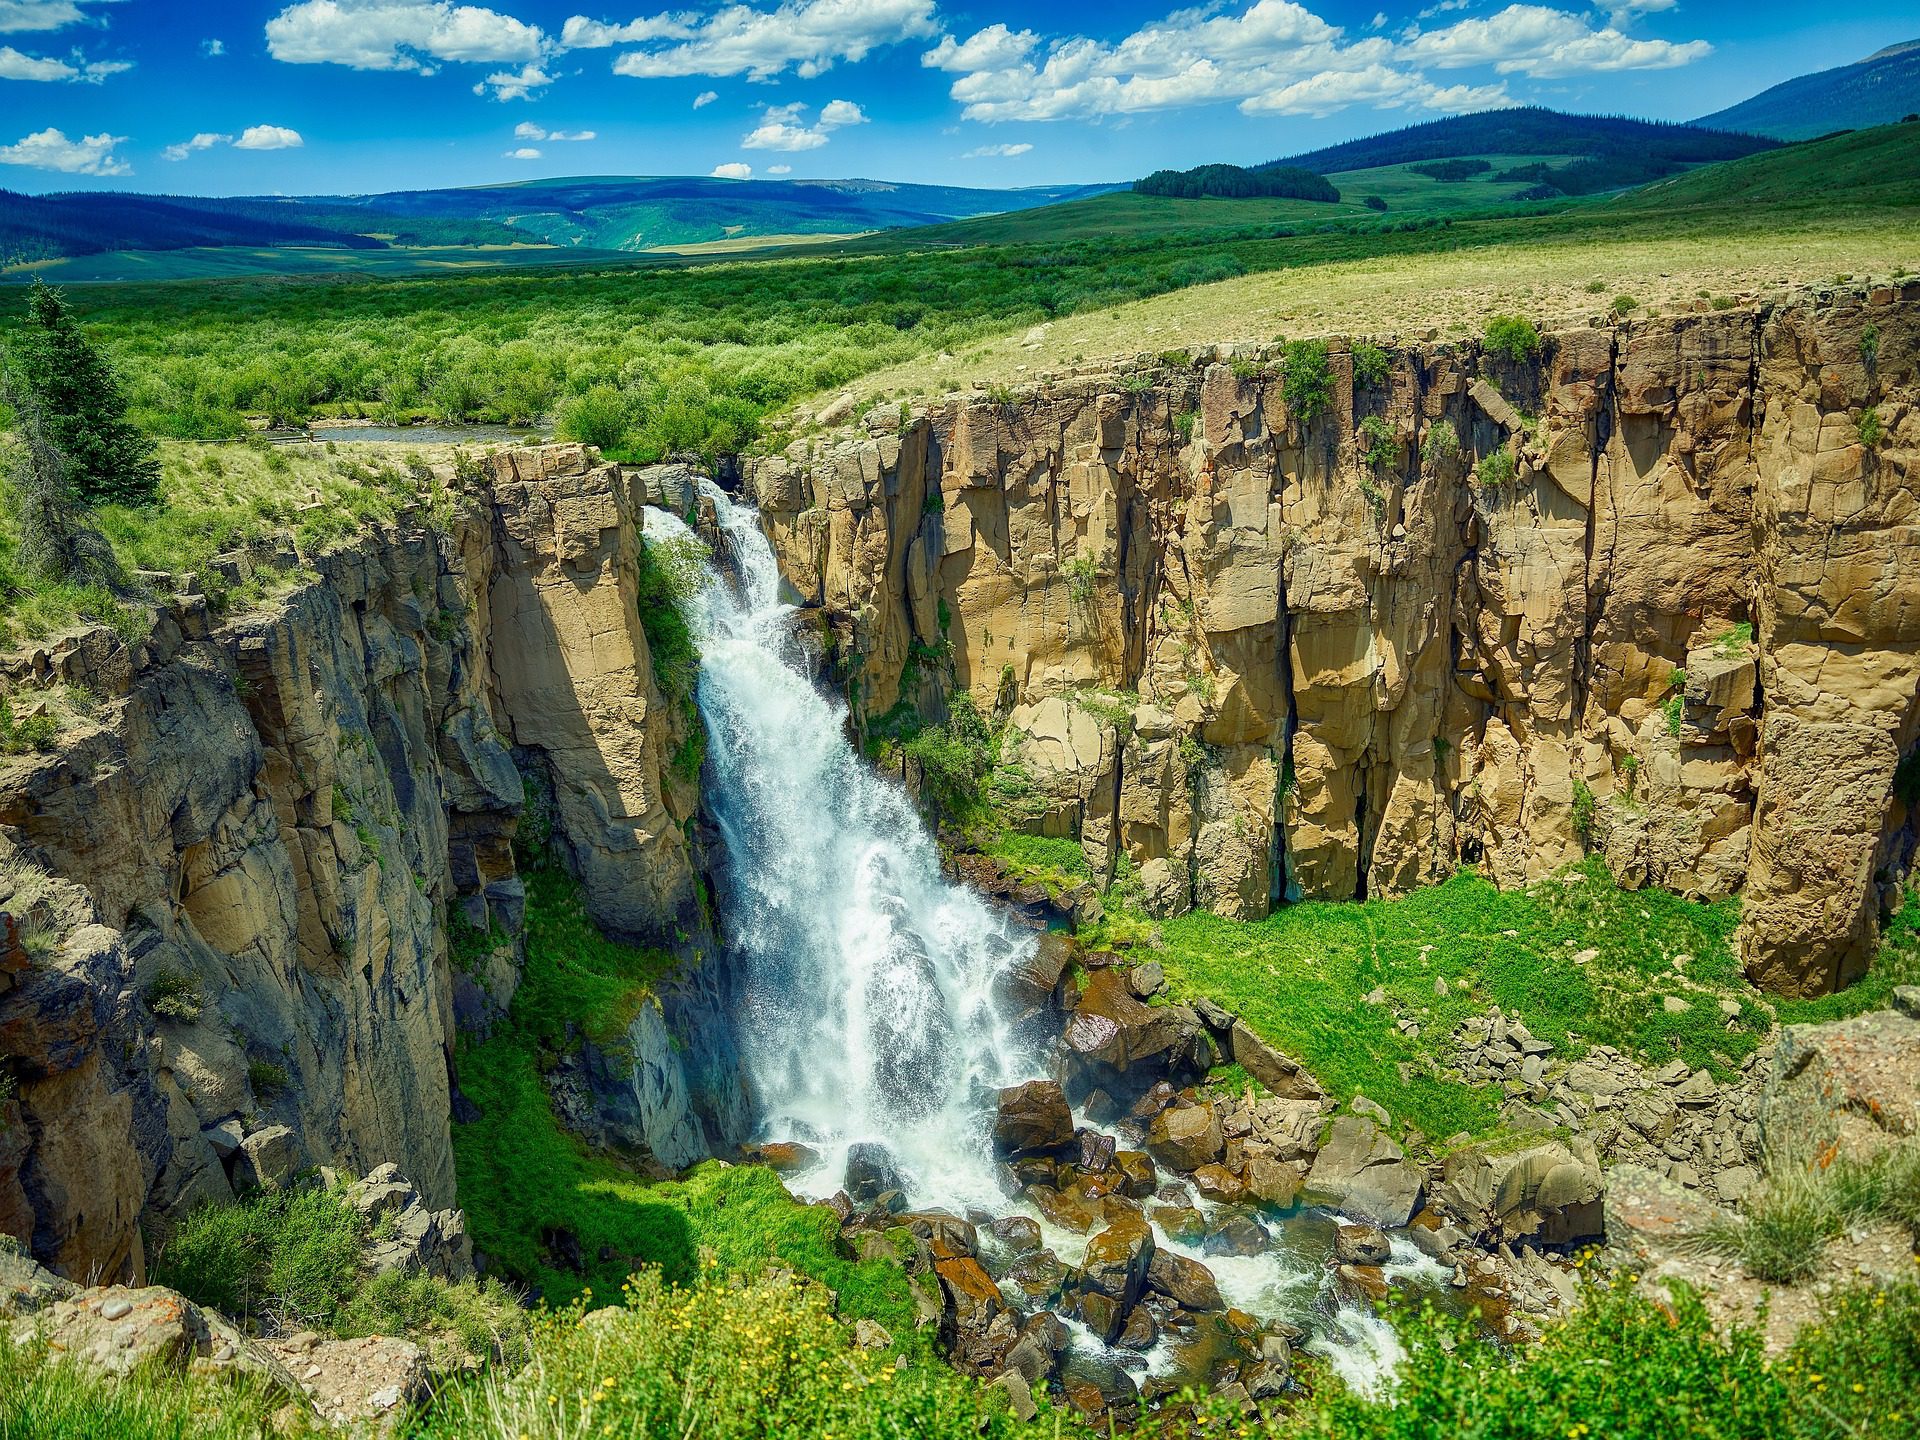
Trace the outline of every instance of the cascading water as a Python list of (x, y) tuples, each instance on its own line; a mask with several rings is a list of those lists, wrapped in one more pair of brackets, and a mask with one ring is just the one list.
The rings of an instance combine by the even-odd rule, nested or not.
[[(719, 897), (740, 993), (737, 1038), (763, 1135), (804, 1142), (821, 1156), (814, 1168), (787, 1177), (790, 1187), (819, 1199), (841, 1187), (850, 1146), (875, 1141), (890, 1152), (913, 1205), (961, 1214), (970, 1207), (1034, 1217), (1061, 1260), (1077, 1263), (1088, 1237), (1060, 1229), (1024, 1200), (1009, 1200), (997, 1181), (990, 1140), (996, 1090), (1043, 1074), (1042, 1058), (1023, 1047), (996, 1007), (993, 982), (1036, 943), (971, 891), (942, 877), (936, 846), (906, 792), (866, 764), (846, 738), (846, 707), (812, 684), (773, 552), (755, 513), (704, 481), (701, 490), (732, 553), (734, 579), (710, 579), (690, 607), (703, 658), (697, 696), (709, 737), (704, 789), (729, 857)], [(1333, 1298), (1323, 1257), (1302, 1253), (1283, 1220), (1272, 1251), (1249, 1257), (1208, 1256), (1153, 1226), (1157, 1244), (1208, 1264), (1228, 1302), (1256, 1315), (1313, 1325), (1313, 1344), (1351, 1384), (1367, 1390), (1392, 1370), (1400, 1351), (1390, 1326), (1367, 1309)], [(1386, 1273), (1433, 1283), (1443, 1272), (1399, 1237)], [(647, 510), (647, 529), (657, 539), (689, 538), (687, 525), (665, 511)], [(1216, 1208), (1178, 1177), (1164, 1176), (1166, 1197), (1208, 1212)], [(1143, 1360), (1150, 1373), (1172, 1364), (1165, 1347)]]
[[(765, 1133), (804, 1140), (823, 1155), (819, 1168), (790, 1182), (817, 1195), (837, 1189), (850, 1144), (877, 1141), (891, 1150), (916, 1204), (1004, 1203), (992, 1182), (988, 1139), (992, 1091), (1039, 1074), (995, 1010), (994, 977), (1035, 943), (972, 892), (943, 878), (936, 848), (907, 794), (869, 767), (845, 738), (846, 707), (813, 686), (792, 628), (793, 607), (781, 602), (778, 564), (754, 512), (705, 487), (735, 560), (736, 582), (713, 581), (695, 599), (692, 616), (703, 655), (698, 702), (709, 731), (706, 796), (730, 859), (722, 896), (728, 936), (744, 986), (738, 1034), (749, 1085)], [(675, 517), (649, 510), (647, 524), (685, 535)]]

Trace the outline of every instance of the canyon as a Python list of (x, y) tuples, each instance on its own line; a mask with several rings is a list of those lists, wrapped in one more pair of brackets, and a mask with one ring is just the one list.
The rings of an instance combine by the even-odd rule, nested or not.
[[(1060, 1180), (1065, 1225), (1098, 1246), (1128, 1222), (1100, 1203), (1166, 1169), (1214, 1200), (1258, 1183), (1404, 1227), (1426, 1185), (1463, 1213), (1525, 1171), (1488, 1235), (1557, 1244), (1598, 1234), (1602, 1158), (1582, 1135), (1530, 1157), (1463, 1151), (1426, 1177), (1362, 1108), (1333, 1120), (1321, 1088), (1218, 1006), (1156, 1003), (1153, 971), (1024, 936), (950, 881), (907, 799), (925, 787), (910, 754), (852, 776), (845, 741), (905, 710), (935, 720), (969, 697), (1025, 786), (1006, 817), (1018, 830), (1078, 842), (1094, 878), (1163, 920), (1197, 908), (1252, 921), (1294, 902), (1403, 895), (1473, 864), (1505, 888), (1538, 882), (1593, 854), (1620, 884), (1742, 902), (1738, 952), (1753, 984), (1787, 997), (1830, 993), (1863, 975), (1912, 869), (1920, 803), (1920, 282), (1596, 325), (1504, 350), (1477, 341), (1234, 347), (1091, 366), (1027, 386), (881, 409), (738, 462), (731, 499), (685, 465), (621, 467), (578, 445), (515, 449), (425, 475), (416, 512), (321, 555), (270, 544), (224, 557), (233, 581), (277, 574), (276, 599), (227, 618), (183, 575), (137, 636), (96, 627), (9, 662), (9, 699), (64, 716), (55, 747), (1, 765), (0, 1225), (50, 1270), (84, 1283), (143, 1279), (143, 1228), (313, 1168), (400, 1167), (426, 1214), (455, 1206), (456, 1047), (504, 1015), (519, 977), (528, 850), (552, 855), (605, 935), (669, 952), (679, 963), (606, 1055), (567, 1069), (573, 1128), (669, 1172), (746, 1143), (771, 1118), (832, 1155), (802, 1191), (833, 1201), (861, 1137), (832, 1133), (833, 1094), (776, 1104), (819, 1040), (895, 1101), (874, 1123), (960, 1133)], [(1585, 1088), (1496, 1011), (1459, 1038), (1473, 1075), (1586, 1123), (1593, 1095), (1628, 1095), (1661, 1124), (1616, 1124), (1620, 1158), (1684, 1167), (1725, 1201), (1757, 1154), (1759, 1073), (1725, 1087), (1590, 1056)], [(694, 534), (755, 603), (702, 622), (714, 649), (797, 616), (794, 636), (755, 642), (790, 659), (788, 708), (754, 717), (718, 668), (702, 679), (706, 767), (684, 764), (703, 715), (655, 669), (639, 584), (646, 549)], [(901, 946), (868, 978), (877, 1033), (902, 995), (935, 1027), (975, 1000), (954, 1033), (895, 1034), (872, 1055), (804, 1014), (743, 1015), (797, 935), (818, 948), (846, 914)], [(946, 1321), (983, 1376), (1009, 1365), (1021, 1334), (980, 1287), (992, 1242), (919, 1215), (926, 1266), (979, 1303)], [(953, 1059), (1035, 973), (1031, 1006), (1065, 1027), (1066, 1089), (1030, 1138), (1012, 1094), (1045, 1066), (1006, 1041)], [(832, 914), (782, 915), (768, 845), (833, 822), (851, 838), (793, 867)], [(777, 750), (784, 723), (813, 809), (760, 810), (730, 756)], [(1066, 1101), (1135, 1128), (1154, 1160), (1131, 1172), (1058, 1120)], [(1273, 1095), (1173, 1099), (1212, 1059), (1237, 1061)], [(1143, 1303), (1154, 1241), (1134, 1236), (1107, 1299)], [(832, 1002), (832, 972), (795, 975), (782, 995)], [(1516, 1285), (1559, 1293), (1524, 1246)], [(1089, 1304), (1081, 1321), (1118, 1334), (1125, 1308)], [(1286, 1351), (1248, 1333), (1247, 1375)], [(1419, 1252), (1467, 1265), (1464, 1235)], [(887, 1067), (943, 1072), (920, 1094)], [(850, 1244), (886, 1229), (845, 1209)], [(1163, 1241), (1162, 1291), (1185, 1272)]]

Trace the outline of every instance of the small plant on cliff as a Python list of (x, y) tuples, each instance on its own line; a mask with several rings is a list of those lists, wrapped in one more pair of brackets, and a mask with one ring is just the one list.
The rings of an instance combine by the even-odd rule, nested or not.
[(1859, 443), (1868, 449), (1873, 449), (1879, 446), (1885, 437), (1884, 423), (1879, 415), (1876, 407), (1866, 407), (1862, 412), (1856, 424)]
[(1622, 294), (1616, 296), (1611, 303), (1611, 309), (1615, 315), (1623, 317), (1628, 315), (1640, 308), (1640, 303), (1636, 298), (1629, 295)]
[(1751, 622), (1738, 622), (1716, 638), (1714, 644), (1716, 652), (1724, 658), (1738, 658), (1747, 654), (1753, 643), (1753, 628)]
[(1284, 373), (1282, 393), (1289, 410), (1304, 431), (1332, 404), (1332, 383), (1329, 350), (1326, 342), (1318, 340), (1289, 341), (1284, 350)]
[(46, 711), (18, 719), (14, 715), (8, 698), (0, 695), (0, 753), (9, 754), (51, 750), (59, 731), (59, 724), (54, 715)]
[(1090, 602), (1094, 596), (1096, 575), (1095, 560), (1089, 555), (1078, 555), (1064, 563), (1062, 572), (1066, 580), (1070, 599), (1079, 605)]
[(1377, 471), (1391, 465), (1398, 456), (1398, 444), (1392, 429), (1382, 417), (1370, 414), (1362, 420), (1358, 428), (1362, 443), (1359, 453), (1362, 463)]
[(1457, 459), (1461, 451), (1461, 446), (1457, 431), (1449, 421), (1439, 420), (1429, 427), (1421, 444), (1421, 457), (1424, 464), (1434, 466)]
[(1351, 351), (1351, 361), (1355, 383), (1367, 388), (1378, 388), (1384, 384), (1389, 376), (1391, 363), (1387, 350), (1369, 341), (1360, 340), (1353, 343)]
[(1880, 331), (1876, 324), (1868, 323), (1862, 328), (1859, 344), (1860, 353), (1863, 366), (1871, 373), (1876, 367), (1880, 348)]
[(1192, 410), (1184, 410), (1174, 416), (1172, 423), (1173, 429), (1179, 441), (1183, 444), (1191, 441), (1195, 427), (1197, 413)]
[(685, 608), (706, 582), (710, 552), (697, 538), (687, 537), (648, 540), (643, 544), (636, 579), (636, 597), (639, 617), (646, 634), (654, 674), (668, 698), (682, 706), (690, 723), (698, 723), (692, 707), (698, 677), (699, 653)]
[(1594, 838), (1597, 816), (1597, 808), (1595, 798), (1584, 778), (1576, 777), (1573, 782), (1571, 810), (1571, 820), (1574, 832), (1584, 847), (1590, 848)]
[(285, 1090), (290, 1079), (287, 1069), (277, 1063), (261, 1060), (249, 1061), (247, 1073), (249, 1085), (256, 1099), (264, 1101), (271, 1099)]
[(197, 979), (178, 971), (164, 968), (155, 974), (145, 990), (148, 1007), (157, 1015), (164, 1018), (189, 1023), (198, 1019), (202, 1012), (204, 1004)]
[(1511, 446), (1503, 445), (1481, 458), (1475, 470), (1475, 482), (1484, 489), (1497, 490), (1513, 483), (1517, 475), (1517, 462)]
[(1537, 329), (1531, 319), (1518, 315), (1495, 315), (1488, 320), (1485, 330), (1484, 343), (1490, 353), (1502, 356), (1516, 364), (1525, 363), (1539, 352), (1541, 343)]

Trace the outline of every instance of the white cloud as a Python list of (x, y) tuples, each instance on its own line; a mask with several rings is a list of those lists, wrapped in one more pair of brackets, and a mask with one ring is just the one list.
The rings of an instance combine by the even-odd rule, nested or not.
[(792, 173), (793, 166), (786, 164), (776, 164), (768, 166), (768, 173), (775, 175), (787, 175)]
[(234, 148), (244, 150), (274, 150), (300, 148), (304, 147), (304, 139), (298, 132), (290, 128), (271, 124), (247, 126), (238, 139), (234, 141)]
[(717, 101), (719, 97), (717, 92), (712, 90), (706, 90), (697, 95), (692, 103), (692, 108), (697, 110)]
[(712, 178), (723, 178), (737, 180), (745, 180), (752, 177), (752, 165), (742, 162), (729, 162), (715, 166), (711, 173)]
[(0, 46), (0, 79), (49, 82), (99, 83), (109, 76), (126, 72), (134, 67), (128, 62), (89, 62), (77, 48), (69, 60), (30, 56), (11, 46)]
[(0, 33), (50, 31), (81, 23), (105, 23), (104, 17), (90, 14), (88, 8), (121, 2), (118, 0), (0, 0)]
[(750, 79), (765, 80), (791, 70), (802, 78), (815, 78), (840, 61), (857, 62), (874, 50), (909, 39), (931, 38), (938, 34), (934, 0), (784, 0), (772, 11), (757, 10), (743, 4), (729, 4), (704, 17), (687, 14), (654, 17), (653, 24), (672, 19), (685, 33), (661, 36), (673, 43), (626, 51), (613, 65), (616, 74), (645, 78), (700, 75), (723, 76), (746, 74)]
[(1405, 35), (1399, 51), (1409, 61), (1443, 69), (1490, 65), (1500, 74), (1524, 74), (1538, 78), (1685, 66), (1710, 54), (1713, 48), (1706, 40), (1679, 43), (1631, 38), (1612, 25), (1596, 30), (1582, 16), (1540, 5), (1512, 4), (1492, 17), (1461, 21), (1440, 30)]
[(218, 38), (212, 38), (202, 42), (201, 47), (204, 54), (210, 58), (217, 58), (225, 55), (226, 49), (224, 41)]
[(1440, 14), (1466, 10), (1474, 0), (1437, 0), (1437, 3), (1428, 6), (1417, 13), (1416, 20), (1426, 20)]
[(441, 0), (301, 0), (282, 9), (265, 27), (269, 53), (278, 60), (299, 64), (332, 63), (356, 69), (432, 73), (436, 62), (537, 62), (547, 50), (547, 38), (538, 27), (486, 7)]
[(162, 150), (163, 159), (176, 162), (186, 159), (191, 153), (207, 150), (221, 144), (232, 144), (234, 137), (227, 134), (208, 132), (200, 132), (187, 141), (169, 145)]
[(27, 166), (66, 173), (100, 176), (124, 176), (132, 173), (132, 167), (114, 154), (115, 146), (125, 142), (126, 137), (102, 133), (71, 140), (59, 129), (50, 128), (28, 135), (15, 144), (0, 146), (0, 164)]
[(572, 132), (558, 130), (550, 131), (534, 122), (520, 122), (514, 129), (515, 138), (532, 141), (573, 142), (594, 140), (598, 133), (590, 129)]
[(604, 48), (618, 44), (642, 42), (659, 39), (688, 39), (695, 33), (701, 18), (691, 12), (663, 14), (622, 24), (595, 21), (583, 16), (574, 16), (565, 21), (562, 29), (561, 44), (564, 48)]
[(980, 146), (962, 155), (963, 159), (998, 157), (1010, 158), (1030, 152), (1034, 147), (1029, 143), (1011, 143)]
[(835, 129), (867, 123), (869, 119), (856, 103), (840, 99), (828, 101), (816, 122), (810, 125), (805, 122), (806, 105), (798, 102), (767, 108), (762, 114), (761, 123), (741, 140), (742, 148), (796, 152), (820, 148), (829, 142), (829, 132)]
[[(922, 64), (955, 74), (949, 88), (965, 119), (983, 122), (1084, 119), (1231, 102), (1247, 113), (1325, 115), (1355, 105), (1448, 112), (1514, 104), (1502, 83), (1438, 85), (1425, 71), (1487, 67), (1496, 74), (1544, 77), (1685, 65), (1711, 53), (1708, 43), (1634, 39), (1588, 13), (1515, 3), (1491, 18), (1462, 21), (1427, 33), (1411, 23), (1397, 36), (1349, 33), (1292, 0), (1218, 0), (1205, 8), (1174, 12), (1113, 41), (1068, 35), (1043, 39), (995, 25), (958, 43), (949, 36), (922, 56)], [(1440, 0), (1426, 15), (1463, 8), (1471, 0)], [(1666, 8), (1676, 0), (1619, 0), (1619, 4)], [(1376, 30), (1388, 23), (1382, 11), (1367, 28)]]
[(504, 152), (504, 158), (527, 161), (536, 160), (542, 158), (542, 152), (537, 148), (529, 146), (525, 146)]
[(997, 23), (975, 33), (964, 42), (956, 42), (952, 36), (945, 36), (935, 48), (921, 55), (923, 66), (957, 72), (997, 69), (1017, 64), (1039, 43), (1039, 37), (1029, 29), (1012, 33), (1005, 24)]
[(547, 74), (538, 62), (529, 62), (517, 72), (494, 72), (472, 87), (474, 94), (484, 96), (490, 93), (498, 101), (505, 102), (517, 99), (531, 99), (534, 92), (553, 83), (553, 77)]

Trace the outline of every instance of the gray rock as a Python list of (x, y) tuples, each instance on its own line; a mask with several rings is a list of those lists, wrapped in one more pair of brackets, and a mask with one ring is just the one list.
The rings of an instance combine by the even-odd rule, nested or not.
[(1920, 986), (1910, 985), (1894, 987), (1890, 998), (1892, 1009), (1912, 1019), (1920, 1020)]
[(1370, 1120), (1357, 1115), (1342, 1115), (1333, 1121), (1328, 1137), (1316, 1155), (1300, 1197), (1305, 1203), (1321, 1205), (1388, 1227), (1404, 1227), (1417, 1208), (1423, 1186), (1419, 1169), (1407, 1162), (1403, 1149)]

